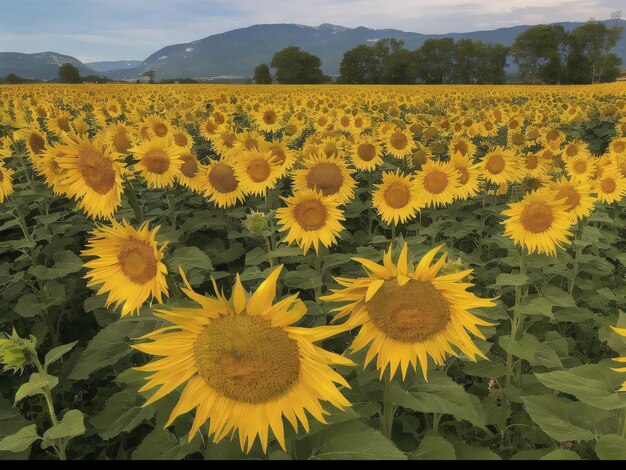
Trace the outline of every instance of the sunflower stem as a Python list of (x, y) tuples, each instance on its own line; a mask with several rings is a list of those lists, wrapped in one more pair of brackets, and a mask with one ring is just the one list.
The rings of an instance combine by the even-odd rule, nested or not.
[(138, 225), (143, 224), (145, 219), (137, 198), (135, 194), (133, 189), (130, 184), (125, 185), (124, 193), (128, 202), (134, 213), (135, 219)]
[(391, 240), (392, 247), (395, 247), (396, 243), (396, 225), (394, 221), (391, 226), (391, 234), (392, 242)]
[(621, 426), (620, 435), (625, 438), (626, 438), (626, 408), (624, 408), (622, 412)]
[[(513, 307), (513, 316), (511, 322), (511, 328), (510, 341), (517, 341), (519, 332), (523, 322), (523, 315), (521, 311), (522, 301), (522, 285), (515, 285), (515, 303)], [(509, 385), (513, 376), (513, 355), (509, 352), (507, 352), (507, 370), (506, 383)], [(520, 251), (520, 276), (523, 277), (526, 275), (527, 263), (526, 257), (523, 247)], [(519, 370), (515, 378), (517, 383), (518, 382), (521, 369), (521, 363), (518, 362)]]
[(271, 242), (269, 237), (266, 237), (265, 239), (267, 251), (267, 254), (270, 266), (273, 270), (274, 266), (274, 262), (273, 258), (271, 254), (272, 250)]
[(568, 292), (570, 296), (572, 296), (575, 284), (579, 270), (580, 266), (580, 260), (582, 253), (582, 244), (584, 228), (586, 224), (586, 219), (578, 222), (578, 230), (576, 236), (576, 241), (580, 242), (576, 244), (575, 249), (575, 253), (573, 265), (573, 272), (571, 280), (569, 281)]
[(169, 212), (169, 216), (171, 225), (175, 230), (176, 226), (176, 208), (173, 193), (169, 191), (167, 193), (167, 200)]
[(315, 285), (315, 299), (316, 303), (319, 303), (319, 298), (321, 295), (322, 280), (321, 261), (321, 255), (320, 253), (321, 249), (316, 250), (315, 266), (317, 277)]
[(382, 421), (383, 435), (391, 440), (392, 436), (392, 432), (393, 422), (395, 412), (391, 394), (391, 379), (390, 375), (385, 374), (384, 382), (383, 403), (383, 410)]

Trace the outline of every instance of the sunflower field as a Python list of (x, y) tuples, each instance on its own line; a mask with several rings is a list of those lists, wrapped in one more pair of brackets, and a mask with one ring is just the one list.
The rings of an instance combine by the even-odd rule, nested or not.
[(28, 85), (0, 87), (0, 459), (626, 459), (626, 285), (626, 85), (612, 84), (574, 87), (510, 86), (343, 86)]

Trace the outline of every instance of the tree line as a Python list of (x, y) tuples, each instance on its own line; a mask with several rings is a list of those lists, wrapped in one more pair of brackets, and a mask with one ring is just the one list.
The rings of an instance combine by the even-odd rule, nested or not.
[[(526, 84), (577, 84), (607, 82), (614, 81), (620, 74), (621, 58), (611, 51), (622, 37), (622, 26), (607, 27), (603, 22), (589, 21), (568, 32), (562, 25), (539, 25), (530, 27), (518, 35), (511, 47), (468, 39), (455, 40), (451, 38), (428, 39), (416, 50), (405, 49), (403, 40), (389, 38), (381, 39), (371, 46), (362, 44), (345, 52), (340, 65), (340, 74), (336, 82), (348, 84), (501, 84), (506, 82), (509, 57), (517, 67), (517, 80)], [(261, 84), (276, 82), (283, 84), (314, 84), (327, 82), (332, 79), (322, 73), (320, 58), (297, 47), (290, 46), (274, 54), (271, 63), (258, 65), (254, 71), (254, 82)], [(273, 77), (270, 68), (275, 70)]]

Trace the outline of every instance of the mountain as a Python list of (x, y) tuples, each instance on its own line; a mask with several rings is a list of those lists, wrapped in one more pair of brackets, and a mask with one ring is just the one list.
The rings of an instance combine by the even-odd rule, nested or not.
[[(478, 32), (438, 34), (423, 34), (390, 29), (372, 29), (364, 27), (350, 28), (329, 24), (314, 27), (295, 24), (266, 24), (237, 29), (191, 42), (164, 47), (150, 56), (137, 67), (109, 72), (108, 77), (116, 79), (135, 79), (149, 69), (155, 70), (159, 79), (183, 77), (204, 78), (224, 75), (244, 77), (251, 76), (255, 66), (261, 63), (269, 63), (275, 52), (292, 44), (321, 57), (323, 71), (330, 75), (338, 75), (340, 63), (344, 52), (360, 44), (372, 44), (383, 38), (403, 39), (407, 48), (414, 49), (430, 38), (452, 37), (456, 40), (465, 38), (507, 45), (512, 45), (517, 35), (529, 27), (525, 25)], [(624, 35), (614, 51), (626, 62), (626, 35)], [(571, 30), (583, 23), (574, 22), (559, 23), (567, 30)], [(605, 20), (607, 26), (626, 25), (625, 20)]]
[(74, 57), (61, 54), (54, 52), (47, 52), (28, 54), (9, 52), (0, 53), (0, 77), (4, 77), (11, 72), (21, 77), (33, 79), (49, 80), (58, 78), (58, 70), (61, 65), (65, 63), (70, 63), (78, 68), (82, 76), (93, 74), (97, 75), (96, 71), (84, 64)]
[[(237, 29), (187, 43), (173, 45), (162, 48), (141, 62), (133, 61), (99, 62), (84, 64), (72, 57), (50, 52), (34, 54), (0, 53), (0, 76), (12, 73), (29, 78), (49, 79), (57, 77), (58, 66), (64, 62), (70, 62), (77, 66), (83, 75), (96, 74), (119, 80), (136, 80), (144, 72), (151, 69), (155, 70), (157, 80), (186, 77), (200, 79), (223, 77), (235, 80), (251, 76), (256, 65), (270, 62), (274, 52), (291, 45), (297, 46), (320, 57), (322, 61), (322, 68), (326, 74), (337, 75), (344, 52), (360, 44), (372, 44), (383, 38), (394, 38), (404, 40), (406, 48), (415, 49), (428, 39), (450, 37), (456, 40), (465, 38), (512, 45), (517, 35), (529, 27), (525, 25), (486, 31), (440, 34), (423, 34), (392, 29), (372, 29), (364, 27), (350, 28), (326, 23), (315, 27), (293, 24), (266, 24)], [(626, 33), (613, 51), (626, 63)], [(567, 30), (571, 30), (583, 23), (574, 22), (559, 23)], [(607, 26), (626, 25), (625, 20), (605, 20)]]
[(87, 66), (100, 73), (104, 73), (115, 70), (123, 70), (132, 68), (140, 66), (142, 63), (142, 61), (134, 60), (122, 60), (118, 61), (108, 61), (94, 62), (86, 63)]

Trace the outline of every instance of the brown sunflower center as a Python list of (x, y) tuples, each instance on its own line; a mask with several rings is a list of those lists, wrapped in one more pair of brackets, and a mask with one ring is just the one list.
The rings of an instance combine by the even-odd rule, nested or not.
[(519, 133), (514, 133), (511, 139), (511, 142), (515, 145), (520, 146), (524, 144), (525, 142), (525, 138), (523, 134)]
[(408, 140), (404, 133), (397, 131), (392, 134), (389, 139), (389, 142), (392, 147), (397, 150), (402, 150), (406, 148), (408, 144)]
[(142, 162), (150, 173), (152, 173), (160, 175), (165, 173), (168, 171), (170, 164), (170, 160), (166, 152), (160, 149), (149, 149), (142, 158)]
[(133, 238), (128, 238), (120, 247), (118, 257), (118, 262), (123, 273), (133, 282), (137, 284), (144, 284), (154, 279), (157, 273), (157, 265), (158, 261), (154, 253), (154, 248), (150, 246), (147, 242)]
[(40, 154), (45, 147), (45, 141), (39, 134), (35, 133), (31, 133), (28, 139), (29, 145), (31, 149), (34, 154)]
[(488, 121), (484, 123), (484, 126), (485, 130), (489, 132), (489, 131), (493, 130), (494, 126), (494, 124)]
[(208, 134), (214, 134), (219, 128), (217, 124), (212, 120), (209, 119), (209, 120), (205, 122), (204, 127), (204, 128)]
[(620, 153), (624, 152), (626, 149), (626, 145), (624, 142), (620, 141), (617, 142), (613, 144), (613, 148), (615, 152)]
[(78, 160), (78, 169), (86, 184), (94, 191), (99, 194), (106, 194), (112, 189), (115, 184), (116, 176), (112, 161), (104, 156), (96, 149), (92, 147), (81, 147), (79, 151)]
[(388, 205), (394, 209), (404, 208), (410, 201), (410, 191), (408, 187), (404, 184), (400, 182), (394, 182), (385, 190), (384, 197), (385, 201)]
[(601, 181), (601, 188), (604, 193), (608, 194), (613, 193), (616, 189), (616, 183), (614, 179), (610, 178), (606, 178)]
[(454, 145), (453, 148), (453, 153), (459, 153), (462, 155), (466, 155), (468, 151), (468, 147), (466, 142), (462, 140), (458, 140)]
[(585, 162), (581, 160), (579, 160), (573, 165), (573, 169), (575, 173), (579, 174), (583, 174), (587, 171), (587, 166)]
[(238, 186), (238, 182), (233, 171), (232, 167), (223, 163), (218, 163), (212, 167), (208, 176), (210, 184), (215, 188), (215, 190), (221, 193), (229, 193), (235, 190)]
[(340, 123), (344, 128), (349, 126), (350, 124), (350, 118), (347, 116), (342, 116), (340, 120)]
[(468, 169), (465, 167), (461, 166), (456, 168), (460, 175), (459, 181), (461, 185), (465, 185), (469, 180), (470, 176)]
[(113, 137), (112, 141), (113, 145), (118, 152), (122, 154), (126, 154), (131, 146), (130, 140), (125, 132), (119, 130)]
[(569, 145), (568, 147), (567, 145), (566, 152), (567, 156), (572, 157), (576, 156), (578, 153), (578, 147), (575, 145)]
[(305, 200), (297, 204), (294, 210), (294, 216), (297, 223), (306, 231), (315, 231), (320, 229), (325, 226), (328, 216), (327, 210), (321, 201), (314, 199), (308, 199), (310, 200)]
[(285, 135), (290, 136), (291, 136), (297, 133), (297, 126), (294, 124), (289, 124), (285, 127), (284, 131)]
[(194, 354), (199, 376), (203, 378), (210, 387), (220, 394), (232, 400), (247, 403), (265, 403), (284, 395), (297, 382), (300, 372), (300, 356), (298, 344), (281, 328), (272, 327), (271, 322), (263, 317), (241, 314), (223, 316), (211, 321), (196, 339), (194, 346)]
[(556, 200), (565, 199), (565, 203), (570, 207), (566, 210), (570, 211), (577, 207), (580, 203), (580, 194), (573, 187), (569, 186), (564, 186), (558, 191), (555, 197)]
[(162, 123), (156, 123), (158, 124), (154, 125), (153, 129), (155, 133), (158, 137), (163, 137), (167, 135), (168, 131), (168, 129), (166, 125)]
[(251, 161), (247, 169), (247, 173), (252, 180), (257, 183), (263, 182), (267, 180), (271, 173), (271, 168), (269, 163), (265, 159), (261, 158), (258, 158)]
[(272, 110), (266, 110), (263, 114), (262, 118), (264, 123), (268, 125), (273, 125), (277, 120), (277, 114)]
[(500, 174), (504, 171), (505, 165), (505, 161), (503, 157), (499, 153), (491, 156), (488, 160), (485, 169), (490, 173), (494, 175)]
[(540, 233), (545, 231), (551, 227), (554, 220), (554, 216), (551, 208), (547, 204), (540, 202), (533, 202), (524, 208), (520, 217), (520, 221), (523, 227), (528, 231), (534, 233)]
[(319, 126), (322, 127), (326, 126), (328, 123), (328, 119), (324, 116), (322, 116), (318, 118), (317, 121), (316, 121)]
[(441, 292), (429, 281), (420, 281), (412, 280), (401, 287), (394, 280), (386, 281), (370, 301), (366, 303), (367, 313), (377, 328), (393, 340), (410, 343), (421, 342), (444, 330), (450, 322), (450, 304)]
[(530, 155), (527, 159), (526, 164), (526, 168), (532, 170), (537, 168), (538, 164), (538, 157), (534, 155)]
[(183, 147), (187, 146), (189, 142), (187, 137), (185, 134), (181, 133), (175, 133), (173, 136), (174, 142), (177, 146), (182, 147)]
[(549, 142), (551, 142), (557, 140), (559, 137), (559, 132), (555, 130), (551, 130), (547, 132), (546, 136), (546, 140)]
[(306, 177), (307, 185), (308, 189), (316, 189), (322, 191), (324, 196), (336, 194), (341, 188), (343, 181), (343, 176), (341, 170), (337, 164), (329, 162), (322, 162), (311, 168)]
[(360, 128), (363, 127), (364, 123), (364, 120), (360, 117), (356, 117), (354, 120), (354, 124), (356, 128)]
[(193, 178), (197, 174), (198, 170), (198, 166), (197, 162), (194, 157), (188, 154), (180, 156), (183, 163), (181, 167), (181, 171), (184, 176), (188, 178)]
[(57, 124), (60, 129), (66, 132), (68, 132), (70, 131), (69, 122), (67, 117), (61, 117), (57, 119)]
[(274, 163), (282, 166), (286, 161), (287, 156), (284, 150), (284, 149), (279, 146), (274, 146), (276, 147), (271, 147), (271, 149), (270, 150), (273, 156), (273, 161)]
[(448, 184), (448, 177), (444, 172), (440, 171), (436, 171), (426, 175), (424, 179), (424, 186), (427, 191), (432, 194), (438, 194), (444, 191)]
[(357, 149), (357, 154), (360, 160), (367, 162), (373, 160), (376, 156), (376, 148), (370, 143), (360, 143)]
[(224, 146), (228, 148), (232, 148), (233, 147), (236, 140), (236, 136), (228, 131), (225, 131), (220, 134)]
[(534, 129), (529, 130), (527, 134), (527, 138), (530, 140), (535, 140), (539, 138), (540, 136), (539, 131), (540, 130), (532, 128)]

